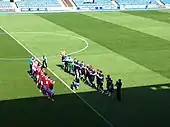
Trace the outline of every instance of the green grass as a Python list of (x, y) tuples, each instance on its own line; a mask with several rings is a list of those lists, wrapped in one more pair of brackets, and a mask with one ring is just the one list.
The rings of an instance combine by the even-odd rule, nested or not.
[[(32, 126), (73, 126), (80, 126), (87, 127), (91, 122), (93, 126), (97, 126), (101, 127), (108, 125), (101, 119), (87, 106), (74, 94), (67, 94), (72, 92), (67, 88), (53, 75), (49, 71), (48, 73), (56, 82), (56, 87), (55, 92), (57, 93), (55, 97), (56, 102), (51, 102), (46, 98), (42, 96), (36, 87), (35, 83), (32, 81), (27, 72), (28, 71), (29, 59), (27, 61), (23, 60), (19, 61), (0, 61), (0, 69), (2, 74), (0, 80), (0, 112), (1, 126), (3, 127), (18, 126), (16, 127), (25, 126), (29, 127)], [(4, 54), (3, 58), (29, 58), (30, 54), (15, 41), (11, 37), (6, 34), (0, 35), (1, 39), (0, 47), (8, 44), (8, 54)], [(82, 125), (80, 124), (84, 122), (84, 117), (81, 116), (82, 112), (85, 116), (89, 116), (85, 119), (89, 122)], [(96, 124), (92, 122), (94, 121), (98, 121)], [(0, 51), (6, 52), (4, 49)], [(1, 29), (1, 33), (4, 33)], [(21, 52), (18, 54), (19, 50)]]
[[(76, 13), (66, 13), (61, 15), (59, 14), (46, 14), (41, 17), (43, 17), (50, 21), (60, 25), (85, 37), (90, 39), (103, 46), (129, 59), (143, 66), (168, 77), (170, 77), (169, 72), (170, 68), (167, 66), (170, 65), (170, 60), (167, 59), (170, 57), (169, 49), (170, 45), (170, 41), (165, 40), (158, 37), (153, 36), (143, 33), (127, 28), (100, 20), (87, 16)], [(69, 23), (66, 18), (63, 17), (68, 17), (70, 21)], [(54, 15), (57, 15), (57, 21)], [(79, 19), (79, 21), (77, 24), (77, 19)], [(165, 67), (166, 69), (162, 68)]]
[[(76, 13), (72, 13), (34, 14), (28, 14), (0, 15), (0, 25), (34, 54), (39, 57), (45, 54), (48, 56), (57, 56), (48, 59), (50, 69), (69, 85), (74, 78), (61, 70), (56, 64), (60, 64), (60, 58), (58, 54), (60, 50), (65, 49), (69, 52), (75, 52), (85, 47), (85, 43), (81, 40), (73, 37), (78, 37), (88, 42), (88, 48), (80, 53), (71, 55), (76, 58), (103, 70), (105, 74), (110, 73), (115, 80), (122, 77), (123, 83), (123, 88), (122, 90), (123, 102), (118, 102), (115, 97), (108, 97), (99, 93), (82, 83), (80, 84), (80, 88), (76, 93), (81, 97), (93, 108), (98, 112), (112, 124), (116, 127), (151, 127), (170, 126), (169, 121), (170, 106), (169, 101), (170, 91), (170, 87), (169, 83), (170, 79), (170, 52), (170, 38), (168, 34), (169, 27), (168, 12), (152, 11), (137, 11), (133, 12), (128, 12)], [(2, 127), (15, 126), (58, 126), (105, 127), (110, 126), (103, 119), (79, 98), (73, 93), (49, 71), (48, 72), (56, 82), (55, 89), (55, 101), (54, 104), (42, 96), (29, 76), (27, 72), (29, 67), (29, 60), (7, 61), (0, 59), (0, 68), (1, 72), (0, 81), (0, 123)], [(0, 28), (0, 58), (28, 58), (32, 56), (28, 52)]]
[(128, 12), (124, 12), (126, 13), (138, 16), (142, 16), (143, 17), (152, 19), (167, 23), (170, 23), (170, 20), (169, 13), (165, 12), (157, 11), (130, 11)]

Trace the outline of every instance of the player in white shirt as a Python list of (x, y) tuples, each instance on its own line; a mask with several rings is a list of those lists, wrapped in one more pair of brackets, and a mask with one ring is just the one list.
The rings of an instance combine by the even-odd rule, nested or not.
[(32, 75), (34, 80), (36, 80), (36, 72), (38, 65), (38, 61), (36, 60), (34, 60), (32, 66)]

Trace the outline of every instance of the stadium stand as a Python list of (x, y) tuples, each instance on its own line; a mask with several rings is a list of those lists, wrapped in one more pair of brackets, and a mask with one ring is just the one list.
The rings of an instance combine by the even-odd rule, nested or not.
[(170, 4), (170, 0), (164, 0), (162, 1), (166, 4)]
[(83, 6), (105, 6), (103, 5), (107, 6), (109, 5), (113, 6), (114, 5), (111, 0), (74, 0), (75, 3), (78, 7)]
[(155, 0), (117, 0), (117, 2), (121, 5), (140, 5), (153, 4), (155, 3)]
[(17, 1), (16, 3), (19, 8), (31, 8), (35, 7), (39, 8), (44, 7), (61, 7), (61, 6), (57, 0), (20, 0), (22, 1)]
[(12, 8), (12, 5), (11, 7), (10, 2), (4, 1), (0, 1), (0, 8)]

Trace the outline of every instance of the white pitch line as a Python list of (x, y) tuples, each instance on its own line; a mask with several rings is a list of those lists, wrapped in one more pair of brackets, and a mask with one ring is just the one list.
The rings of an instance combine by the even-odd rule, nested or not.
[[(19, 33), (17, 34), (25, 34), (26, 33), (26, 34), (30, 33), (37, 34), (41, 34), (39, 33), (44, 34), (57, 35), (65, 37), (70, 37), (80, 40), (84, 41), (86, 45), (85, 47), (79, 50), (69, 53), (67, 54), (69, 55), (76, 54), (81, 52), (87, 49), (88, 48), (88, 44), (87, 40), (84, 39), (84, 38), (72, 35), (63, 34), (59, 33), (48, 32), (10, 32), (15, 34)], [(52, 56), (50, 57), (54, 57), (56, 56)]]
[[(115, 127), (111, 124), (113, 123), (111, 123), (102, 115), (96, 110), (85, 100), (74, 91), (70, 88), (68, 84), (57, 75), (49, 68), (47, 69), (62, 82), (66, 87), (80, 98), (86, 105), (90, 108), (100, 117), (111, 127)], [(0, 28), (12, 38), (20, 45), (29, 53), (36, 58), (36, 56), (27, 48), (18, 40), (11, 34), (7, 31), (1, 26), (0, 27)], [(36, 60), (41, 61), (39, 59)]]
[[(84, 38), (76, 36), (64, 34), (49, 32), (10, 32), (12, 35), (13, 33), (16, 34), (18, 33), (19, 34), (23, 34), (27, 33), (25, 34), (32, 33), (36, 34), (39, 33), (37, 34), (41, 33), (42, 34), (46, 34), (57, 35), (65, 37), (70, 37), (80, 40), (84, 41), (86, 45), (85, 47), (76, 51), (69, 53), (67, 54), (70, 55), (71, 55), (79, 53), (87, 49), (88, 48), (88, 44), (87, 40), (84, 39)], [(0, 61), (3, 61), (1, 60), (6, 61), (16, 61), (14, 60), (18, 61), (23, 60), (28, 60), (31, 58), (0, 58)], [(50, 56), (48, 57), (47, 55), (47, 58), (53, 58), (57, 56)], [(2, 33), (5, 34), (7, 33)], [(41, 58), (40, 56), (39, 58)]]

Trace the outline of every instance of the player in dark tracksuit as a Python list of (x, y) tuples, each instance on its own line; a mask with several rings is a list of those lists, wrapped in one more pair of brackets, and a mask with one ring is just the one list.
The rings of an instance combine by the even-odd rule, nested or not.
[(77, 65), (78, 63), (77, 67), (79, 78), (81, 74), (81, 64), (78, 60)]
[(80, 64), (80, 77), (82, 81), (85, 74), (85, 66), (83, 60)]
[(78, 60), (75, 60), (74, 63), (74, 72), (75, 76), (80, 77), (80, 64)]
[(122, 83), (120, 78), (117, 82), (116, 80), (117, 92), (117, 100), (121, 101), (122, 100), (121, 95), (121, 91)]
[(91, 68), (90, 70), (89, 68), (89, 72), (87, 73), (89, 73), (88, 77), (89, 81), (89, 85), (92, 87), (95, 87), (94, 81), (95, 79), (95, 74), (96, 76), (95, 70)]
[(100, 85), (100, 74), (99, 76), (100, 73), (98, 69), (97, 68), (96, 79), (97, 88), (99, 91)]
[(103, 84), (104, 80), (104, 76), (102, 72), (103, 71), (100, 71), (98, 70), (96, 77), (97, 89), (100, 91), (98, 92), (104, 93)]
[(73, 90), (77, 90), (79, 88), (80, 78), (76, 76), (75, 77), (75, 78), (71, 85), (71, 89)]
[(74, 60), (74, 73), (76, 76), (76, 72), (78, 68), (78, 61), (76, 60)]
[(107, 93), (105, 93), (109, 95), (107, 96), (111, 96), (114, 91), (114, 85), (112, 80), (110, 76), (111, 75), (107, 75), (106, 80), (107, 84), (106, 85), (107, 89)]
[(84, 81), (86, 84), (87, 82), (87, 77), (89, 77), (89, 68), (90, 70), (89, 66), (86, 66), (85, 68)]
[(29, 74), (32, 75), (32, 68), (34, 57), (30, 58), (30, 62), (29, 60), (30, 67)]

